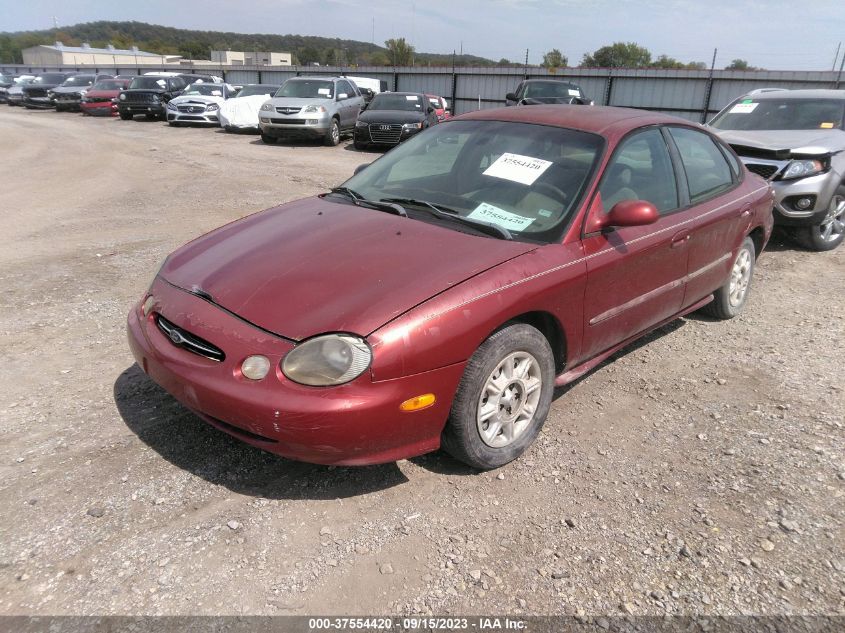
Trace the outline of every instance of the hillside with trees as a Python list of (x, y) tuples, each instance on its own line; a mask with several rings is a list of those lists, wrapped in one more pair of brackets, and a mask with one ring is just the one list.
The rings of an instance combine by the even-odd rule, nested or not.
[[(100, 21), (40, 31), (8, 32), (0, 33), (0, 63), (22, 63), (22, 49), (41, 44), (53, 44), (56, 40), (70, 46), (77, 46), (86, 41), (94, 47), (104, 47), (109, 43), (120, 49), (136, 46), (141, 50), (162, 54), (180, 55), (189, 59), (210, 59), (210, 50), (292, 52), (294, 63), (332, 65), (394, 65), (394, 52), (417, 65), (452, 66), (454, 55), (415, 52), (403, 39), (394, 41), (394, 48), (353, 40), (298, 35), (258, 34), (189, 30), (131, 21), (127, 22)], [(497, 61), (466, 54), (455, 56), (455, 64), (463, 66), (495, 66)]]

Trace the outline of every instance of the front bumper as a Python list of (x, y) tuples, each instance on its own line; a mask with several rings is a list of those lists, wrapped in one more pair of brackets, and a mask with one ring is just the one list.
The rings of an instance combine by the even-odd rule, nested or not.
[(96, 116), (116, 116), (118, 113), (118, 108), (117, 104), (110, 101), (105, 101), (103, 102), (81, 102), (80, 107), (81, 111), (85, 114)]
[(57, 110), (66, 110), (79, 111), (81, 104), (81, 96), (77, 94), (73, 95), (60, 95), (54, 99), (54, 103)]
[[(349, 383), (336, 387), (320, 388), (301, 386), (286, 379), (279, 368), (280, 360), (295, 346), (292, 342), (264, 332), (209, 303), (156, 278), (151, 291), (156, 300), (148, 317), (143, 315), (139, 304), (130, 311), (127, 328), (130, 348), (140, 367), (158, 384), (210, 424), (250, 444), (292, 459), (323, 464), (361, 465), (390, 462), (436, 450), (465, 362), (395, 380), (373, 381), (369, 372)], [(221, 363), (192, 353), (171, 343), (155, 324), (155, 314), (160, 314), (179, 327), (208, 340), (225, 352), (226, 357)], [(257, 352), (268, 357), (274, 370), (262, 381), (250, 381), (240, 375), (239, 367), (244, 358)], [(399, 405), (407, 399), (428, 392), (438, 395), (434, 406), (411, 413), (400, 412)]]
[[(822, 174), (795, 180), (772, 182), (775, 195), (774, 215), (776, 224), (784, 226), (808, 226), (821, 224), (827, 215), (831, 200), (842, 180), (840, 175), (832, 170)], [(795, 208), (790, 202), (804, 197), (812, 198), (814, 202), (810, 208), (802, 211)]]
[(193, 112), (183, 112), (176, 110), (168, 109), (166, 110), (168, 122), (178, 122), (196, 124), (204, 124), (219, 125), (218, 114), (219, 110), (212, 111), (200, 110)]
[(166, 111), (165, 105), (160, 103), (159, 104), (147, 103), (134, 103), (118, 102), (118, 109), (121, 114), (141, 115), (154, 114), (160, 116), (164, 116)]
[(23, 101), (24, 106), (28, 108), (32, 108), (53, 109), (55, 106), (54, 101), (49, 97), (36, 97), (24, 96)]
[(279, 138), (284, 137), (325, 137), (330, 127), (332, 117), (322, 116), (292, 115), (288, 116), (265, 112), (259, 112), (259, 125), (261, 132), (267, 135)]

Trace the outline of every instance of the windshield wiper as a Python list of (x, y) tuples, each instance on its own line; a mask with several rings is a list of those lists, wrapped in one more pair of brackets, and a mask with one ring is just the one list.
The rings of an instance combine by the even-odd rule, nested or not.
[(341, 186), (333, 188), (329, 191), (332, 193), (345, 196), (349, 199), (357, 206), (362, 206), (395, 214), (404, 217), (408, 217), (407, 211), (399, 204), (388, 201), (377, 201), (369, 200), (357, 192), (349, 188)]
[(427, 201), (410, 198), (383, 198), (380, 202), (410, 204), (424, 208), (436, 216), (457, 222), (471, 227), (491, 236), (507, 240), (513, 240), (513, 236), (508, 229), (498, 225), (461, 216), (457, 210), (441, 205), (437, 205)]

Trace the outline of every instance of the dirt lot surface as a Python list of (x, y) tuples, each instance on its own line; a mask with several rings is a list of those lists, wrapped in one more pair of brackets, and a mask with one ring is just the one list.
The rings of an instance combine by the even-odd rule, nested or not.
[(373, 468), (333, 468), (290, 462), (242, 444), (192, 416), (138, 370), (126, 346), (124, 320), (168, 252), (205, 231), (254, 211), (326, 190), (378, 155), (308, 144), (264, 146), (257, 137), (202, 129), (171, 129), (159, 122), (106, 120), (0, 107), (0, 281), (0, 509), (0, 614), (398, 614), (402, 613), (597, 614), (844, 614), (845, 610), (845, 442), (842, 381), (845, 341), (845, 248), (824, 255), (804, 252), (778, 237), (760, 260), (746, 313), (732, 322), (714, 322), (694, 315), (665, 327), (558, 394), (542, 437), (523, 458), (498, 471), (477, 474), (441, 453)]

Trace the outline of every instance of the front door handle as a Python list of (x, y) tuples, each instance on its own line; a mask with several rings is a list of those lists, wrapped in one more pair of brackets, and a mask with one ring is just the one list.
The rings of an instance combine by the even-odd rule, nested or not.
[(750, 217), (752, 213), (752, 211), (750, 205), (745, 207), (744, 207), (740, 214), (740, 218), (744, 219)]
[(691, 234), (687, 232), (683, 232), (675, 235), (672, 239), (671, 244), (671, 248), (678, 248), (683, 246), (687, 244), (691, 238)]

